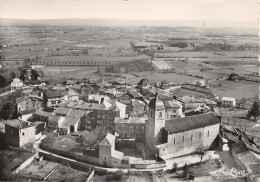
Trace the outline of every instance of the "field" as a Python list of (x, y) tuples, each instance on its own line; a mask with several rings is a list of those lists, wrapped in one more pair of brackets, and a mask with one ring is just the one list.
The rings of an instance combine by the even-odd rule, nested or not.
[(26, 160), (32, 156), (32, 154), (27, 152), (18, 151), (12, 150), (0, 150), (0, 155), (1, 163), (0, 167), (3, 168), (8, 169), (6, 170), (11, 171), (13, 170), (20, 165)]
[(210, 83), (210, 88), (212, 88), (214, 93), (216, 93), (220, 98), (224, 96), (227, 97), (234, 97), (237, 99), (242, 99), (243, 97), (247, 98), (252, 97), (254, 97), (259, 94), (259, 86), (257, 83), (251, 82), (242, 81), (238, 82), (232, 81), (223, 80), (219, 81), (215, 81)]
[(89, 174), (86, 172), (84, 172), (67, 167), (60, 165), (58, 169), (53, 172), (47, 179), (47, 181), (61, 181), (78, 182), (85, 182)]
[(38, 162), (36, 161), (32, 163), (27, 167), (21, 171), (20, 170), (19, 174), (24, 177), (31, 178), (38, 180), (44, 179), (49, 175), (55, 170), (59, 167), (59, 164), (51, 162), (45, 161), (40, 161)]
[(71, 66), (47, 66), (45, 67), (38, 67), (37, 70), (39, 70), (42, 80), (46, 80), (50, 81), (52, 80), (56, 81), (69, 79), (71, 78), (80, 79), (87, 78), (94, 79), (98, 79), (101, 77), (95, 73), (97, 72), (97, 67), (89, 67)]
[(131, 83), (140, 81), (142, 78), (146, 78), (153, 81), (158, 81), (160, 82), (166, 80), (164, 81), (179, 83), (185, 83), (192, 82), (197, 80), (201, 80), (201, 79), (190, 76), (182, 75), (174, 73), (165, 73), (151, 72), (148, 72), (140, 74), (140, 77), (132, 78), (134, 79), (130, 79), (127, 81)]

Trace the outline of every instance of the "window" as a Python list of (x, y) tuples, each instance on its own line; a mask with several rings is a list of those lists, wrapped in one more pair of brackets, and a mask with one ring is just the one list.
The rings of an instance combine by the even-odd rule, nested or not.
[(152, 111), (150, 111), (150, 116), (152, 116)]
[(107, 156), (105, 154), (103, 157), (103, 160), (106, 160), (107, 158)]
[(191, 142), (193, 139), (193, 134), (191, 134)]
[(208, 129), (207, 137), (209, 137), (209, 131)]
[(130, 130), (133, 130), (133, 126), (130, 126)]
[(184, 135), (183, 137), (183, 143), (184, 141)]
[(159, 112), (159, 118), (162, 118), (162, 112)]
[(201, 131), (199, 134), (199, 139), (201, 139)]
[(119, 127), (119, 130), (121, 130), (121, 127)]
[(24, 137), (24, 132), (22, 134)]
[(174, 139), (174, 146), (175, 144), (175, 137)]

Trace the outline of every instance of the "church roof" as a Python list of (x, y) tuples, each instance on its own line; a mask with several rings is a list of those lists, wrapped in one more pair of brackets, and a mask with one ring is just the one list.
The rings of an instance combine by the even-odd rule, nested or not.
[(150, 107), (154, 109), (164, 109), (165, 108), (164, 103), (160, 100), (158, 96), (156, 94), (156, 97), (151, 100), (148, 105)]
[(180, 118), (168, 120), (166, 122), (165, 130), (169, 132), (170, 134), (197, 129), (202, 127), (214, 125), (220, 123), (220, 121), (216, 116), (211, 113), (205, 113), (207, 114), (202, 114), (196, 115)]

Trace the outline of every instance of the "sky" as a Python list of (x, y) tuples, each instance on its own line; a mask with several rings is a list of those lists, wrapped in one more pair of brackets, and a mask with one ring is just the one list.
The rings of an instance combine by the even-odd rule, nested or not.
[(257, 22), (260, 11), (259, 12), (260, 4), (255, 0), (0, 0), (0, 18), (21, 19), (53, 19), (76, 18), (107, 19), (136, 20), (180, 20), (221, 21), (231, 21), (235, 22), (248, 21), (255, 21)]

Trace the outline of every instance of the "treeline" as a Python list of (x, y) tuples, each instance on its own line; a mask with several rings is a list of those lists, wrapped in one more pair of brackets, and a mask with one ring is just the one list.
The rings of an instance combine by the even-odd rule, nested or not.
[(117, 64), (115, 64), (104, 67), (104, 70), (99, 70), (99, 72), (105, 71), (105, 72), (122, 73), (130, 73), (134, 72), (149, 71), (153, 71), (154, 69), (151, 62), (143, 60), (133, 60), (135, 61), (130, 61), (124, 62)]
[(194, 46), (193, 50), (196, 51), (247, 51), (256, 49), (257, 48), (252, 46), (246, 45), (248, 46), (243, 45), (235, 46), (224, 43), (215, 43), (209, 42), (211, 43), (206, 43)]

